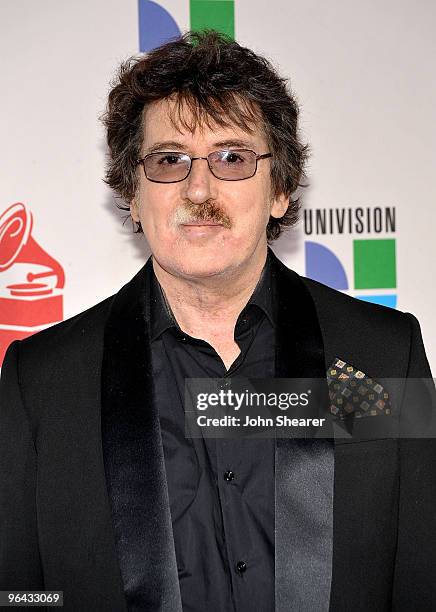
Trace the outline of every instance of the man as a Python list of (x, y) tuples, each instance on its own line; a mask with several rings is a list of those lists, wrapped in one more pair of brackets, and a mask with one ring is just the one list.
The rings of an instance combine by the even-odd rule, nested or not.
[(365, 439), (215, 439), (184, 436), (184, 383), (186, 378), (250, 378), (324, 377), (332, 362), (377, 379), (430, 376), (417, 320), (411, 315), (355, 300), (296, 274), (281, 264), (267, 247), (296, 216), (297, 203), (291, 199), (302, 177), (306, 151), (297, 134), (297, 106), (284, 83), (265, 59), (213, 32), (184, 36), (123, 67), (110, 97), (105, 117), (110, 155), (107, 181), (128, 203), (132, 218), (146, 237), (153, 255), (140, 272), (115, 295), (78, 316), (10, 347), (3, 367), (1, 409), (1, 589), (63, 590), (66, 610), (260, 611), (283, 610), (430, 610), (436, 608), (434, 520), (436, 448), (433, 440)]

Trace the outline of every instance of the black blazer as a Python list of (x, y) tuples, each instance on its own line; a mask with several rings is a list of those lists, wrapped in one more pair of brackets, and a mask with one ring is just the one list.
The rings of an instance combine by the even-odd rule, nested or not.
[[(181, 610), (180, 596), (158, 415), (153, 399), (153, 386), (144, 295), (144, 268), (114, 296), (71, 319), (10, 346), (4, 363), (1, 384), (0, 450), (0, 590), (63, 590), (65, 611)], [(276, 610), (386, 611), (436, 610), (436, 447), (435, 440), (351, 440), (276, 441)], [(413, 316), (348, 297), (321, 284), (298, 276), (274, 258), (278, 310), (276, 376), (325, 376), (327, 367), (337, 356), (375, 378), (430, 377), (417, 319)]]

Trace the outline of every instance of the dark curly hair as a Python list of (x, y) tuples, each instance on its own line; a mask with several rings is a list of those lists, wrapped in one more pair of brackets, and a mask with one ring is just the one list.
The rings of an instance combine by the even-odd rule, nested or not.
[[(107, 107), (102, 119), (107, 131), (107, 142), (110, 154), (108, 161), (105, 181), (125, 202), (130, 203), (135, 195), (138, 183), (137, 164), (143, 140), (143, 111), (151, 103), (171, 96), (175, 101), (174, 114), (170, 119), (176, 126), (176, 119), (186, 129), (192, 130), (196, 125), (204, 123), (209, 126), (214, 122), (221, 126), (236, 125), (248, 132), (253, 132), (252, 126), (260, 123), (273, 157), (271, 161), (271, 184), (274, 197), (283, 194), (289, 197), (289, 207), (281, 219), (270, 217), (267, 227), (267, 238), (269, 242), (279, 237), (284, 227), (294, 225), (298, 218), (299, 200), (291, 198), (304, 176), (304, 168), (309, 148), (300, 141), (297, 128), (298, 106), (284, 79), (279, 76), (269, 61), (217, 31), (207, 30), (201, 32), (188, 32), (181, 37), (164, 44), (141, 57), (131, 58), (122, 64), (109, 95)], [(182, 112), (183, 106), (187, 106), (192, 113), (193, 125), (187, 125)], [(122, 210), (130, 210), (127, 206), (119, 205)], [(143, 231), (139, 223), (136, 231)]]

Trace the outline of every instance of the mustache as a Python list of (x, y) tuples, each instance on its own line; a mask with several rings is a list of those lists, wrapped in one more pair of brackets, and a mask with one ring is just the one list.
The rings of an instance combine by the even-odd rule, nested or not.
[(210, 200), (208, 200), (201, 204), (196, 204), (188, 201), (184, 206), (178, 207), (174, 214), (173, 221), (175, 226), (186, 223), (194, 223), (198, 221), (209, 221), (221, 224), (225, 227), (229, 229), (232, 224), (228, 215), (214, 202)]

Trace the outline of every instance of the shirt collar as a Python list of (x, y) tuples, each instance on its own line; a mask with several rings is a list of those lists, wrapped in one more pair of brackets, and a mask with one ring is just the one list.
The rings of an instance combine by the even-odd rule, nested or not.
[[(159, 337), (163, 332), (170, 328), (180, 329), (167, 301), (161, 286), (154, 273), (152, 265), (150, 267), (151, 271), (146, 280), (146, 293), (149, 297), (150, 301), (150, 340), (153, 341)], [(272, 264), (272, 259), (270, 248), (268, 248), (266, 261), (258, 282), (246, 306), (243, 311), (248, 310), (253, 305), (261, 309), (265, 314), (273, 326), (275, 320), (273, 307), (272, 288), (272, 276), (271, 272)]]

